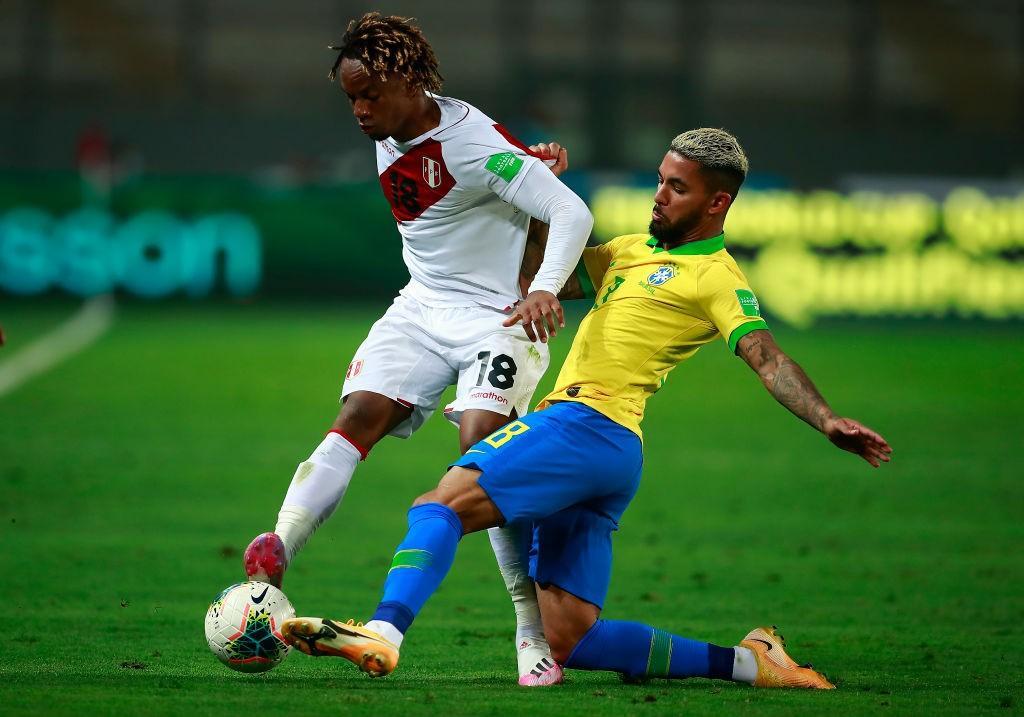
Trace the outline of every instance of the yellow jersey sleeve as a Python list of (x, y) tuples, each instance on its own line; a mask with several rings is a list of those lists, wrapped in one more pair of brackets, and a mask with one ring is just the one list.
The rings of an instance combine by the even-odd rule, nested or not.
[(641, 239), (645, 239), (647, 235), (624, 235), (610, 240), (600, 245), (586, 247), (583, 252), (577, 268), (577, 276), (585, 297), (590, 298), (596, 296), (596, 287), (601, 287), (605, 275), (613, 261), (616, 253), (623, 247)]
[(697, 289), (699, 302), (708, 319), (713, 323), (727, 343), (731, 352), (735, 354), (737, 343), (742, 337), (755, 330), (769, 328), (760, 315), (759, 302), (739, 268), (720, 261), (710, 262), (698, 278)]

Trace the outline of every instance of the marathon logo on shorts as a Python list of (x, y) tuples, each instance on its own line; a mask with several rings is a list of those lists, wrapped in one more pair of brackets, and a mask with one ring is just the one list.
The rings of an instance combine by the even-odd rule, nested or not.
[(351, 379), (355, 377), (360, 373), (363, 366), (363, 360), (356, 360), (351, 362), (346, 372), (346, 378)]
[(470, 398), (476, 398), (496, 401), (504, 405), (508, 405), (508, 400), (502, 396), (492, 391), (487, 392), (477, 391), (470, 394)]
[(432, 158), (424, 156), (422, 162), (422, 167), (423, 179), (430, 188), (435, 189), (440, 186), (442, 182), (441, 167), (439, 163)]

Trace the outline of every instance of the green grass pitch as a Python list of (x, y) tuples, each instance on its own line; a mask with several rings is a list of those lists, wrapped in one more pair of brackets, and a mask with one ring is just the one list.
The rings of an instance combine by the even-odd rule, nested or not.
[[(240, 551), (254, 534), (269, 529), (295, 465), (307, 456), (332, 419), (346, 362), (383, 307), (282, 306), (257, 302), (246, 306), (134, 304), (120, 308), (114, 329), (86, 352), (0, 399), (0, 580), (4, 622), (0, 652), (0, 714), (587, 714), (699, 714), (751, 710), (758, 714), (889, 713), (915, 714), (1012, 713), (1024, 709), (1024, 490), (1019, 428), (1024, 422), (1021, 325), (917, 324), (832, 324), (807, 332), (777, 331), (781, 345), (801, 362), (836, 408), (882, 431), (895, 448), (895, 463), (877, 471), (837, 450), (774, 403), (746, 367), (719, 342), (676, 371), (648, 407), (644, 482), (616, 537), (616, 565), (605, 616), (646, 621), (678, 633), (731, 646), (756, 624), (779, 624), (796, 660), (811, 661), (839, 684), (835, 693), (766, 691), (703, 680), (625, 685), (613, 674), (570, 672), (564, 687), (531, 692), (514, 686), (513, 616), (484, 535), (465, 539), (450, 577), (411, 630), (397, 672), (372, 682), (346, 663), (296, 654), (266, 675), (246, 676), (223, 669), (205, 647), (201, 621), (210, 598), (241, 575)], [(413, 440), (386, 440), (360, 468), (343, 505), (295, 562), (284, 587), (300, 613), (362, 619), (369, 617), (411, 500), (434, 484), (456, 449), (456, 432), (436, 415)], [(0, 359), (72, 312), (72, 304), (0, 300), (0, 320), (11, 342)], [(572, 337), (556, 339), (552, 366), (559, 365)]]

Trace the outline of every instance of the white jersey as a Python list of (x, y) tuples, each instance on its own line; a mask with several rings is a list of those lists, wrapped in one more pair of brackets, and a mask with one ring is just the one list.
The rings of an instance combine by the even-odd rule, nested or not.
[(389, 202), (403, 240), (403, 256), (412, 280), (401, 292), (431, 307), (483, 306), (504, 310), (523, 298), (518, 283), (530, 216), (512, 206), (525, 177), (543, 163), (500, 125), (469, 104), (453, 98), (432, 96), (442, 110), (439, 126), (408, 142), (399, 142), (391, 138), (375, 143), (380, 184)]

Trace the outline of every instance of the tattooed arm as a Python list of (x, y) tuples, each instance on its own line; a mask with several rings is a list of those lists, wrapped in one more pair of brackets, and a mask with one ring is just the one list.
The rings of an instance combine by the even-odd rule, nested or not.
[(884, 438), (859, 422), (835, 414), (802, 368), (779, 348), (770, 332), (756, 329), (739, 340), (736, 352), (758, 375), (762, 383), (775, 399), (796, 416), (827, 436), (832, 443), (842, 449), (859, 455), (874, 467), (890, 460), (891, 448)]
[(827, 421), (836, 417), (825, 400), (799, 365), (781, 351), (768, 330), (756, 330), (741, 338), (737, 346), (737, 353), (758, 375), (765, 388), (784, 406), (795, 415), (819, 431), (824, 431)]

